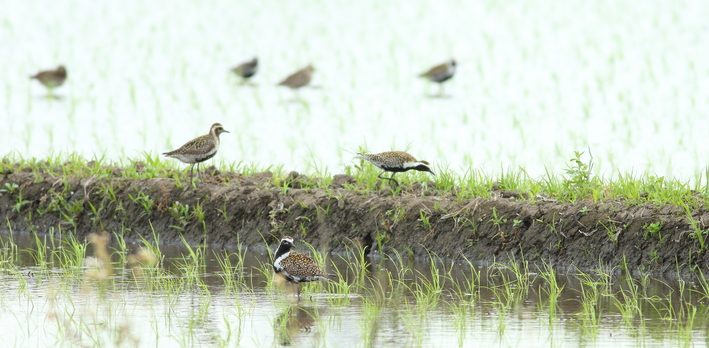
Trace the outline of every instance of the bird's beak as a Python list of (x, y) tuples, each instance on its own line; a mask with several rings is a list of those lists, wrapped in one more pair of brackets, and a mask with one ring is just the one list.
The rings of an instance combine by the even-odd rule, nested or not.
[(229, 131), (225, 130), (224, 130), (221, 132), (230, 133)]

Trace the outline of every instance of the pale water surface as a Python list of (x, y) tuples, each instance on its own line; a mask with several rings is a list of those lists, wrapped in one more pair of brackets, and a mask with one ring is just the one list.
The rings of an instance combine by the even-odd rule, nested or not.
[[(443, 168), (461, 172), (472, 166), (492, 173), (523, 167), (534, 177), (550, 171), (561, 173), (576, 150), (593, 152), (596, 171), (606, 176), (628, 172), (675, 176), (683, 180), (696, 180), (704, 174), (709, 156), (709, 48), (707, 44), (709, 9), (708, 1), (487, 1), (279, 1), (132, 1), (104, 2), (27, 0), (0, 2), (0, 77), (0, 122), (5, 130), (0, 138), (0, 155), (11, 153), (37, 157), (69, 152), (118, 160), (171, 150), (206, 131), (213, 122), (220, 122), (232, 133), (223, 135), (217, 161), (283, 165), (286, 170), (342, 172), (360, 146), (373, 152), (402, 148)], [(415, 75), (453, 56), (459, 63), (458, 74), (446, 85), (446, 98), (430, 98), (438, 86), (429, 86)], [(61, 99), (46, 99), (44, 88), (26, 76), (60, 64), (67, 65), (70, 80), (55, 92)], [(309, 63), (316, 67), (314, 88), (301, 90), (299, 103), (291, 91), (274, 86), (287, 75)], [(262, 65), (251, 86), (241, 86), (228, 69), (257, 55)]]
[[(271, 283), (271, 257), (265, 248), (246, 251), (163, 245), (159, 248), (166, 259), (153, 268), (128, 269), (123, 261), (143, 243), (129, 243), (124, 251), (116, 241), (108, 248), (115, 260), (110, 278), (96, 277), (90, 256), (94, 254), (92, 244), (83, 252), (75, 252), (75, 246), (87, 246), (82, 242), (72, 244), (40, 236), (39, 241), (29, 234), (2, 235), (0, 252), (0, 337), (4, 347), (270, 347), (279, 346), (312, 347), (693, 347), (706, 346), (709, 311), (707, 282), (658, 280), (647, 277), (634, 279), (618, 276), (617, 267), (608, 266), (584, 273), (572, 270), (549, 278), (549, 269), (527, 268), (501, 264), (481, 265), (464, 262), (436, 262), (408, 259), (357, 258), (356, 254), (328, 256), (327, 270), (340, 273), (344, 282), (319, 283), (305, 286), (299, 304), (293, 296), (274, 289)], [(38, 257), (38, 250), (45, 250), (47, 257)], [(308, 250), (304, 243), (298, 243), (299, 249)], [(552, 291), (554, 281), (561, 290)], [(228, 259), (232, 265), (221, 265)]]

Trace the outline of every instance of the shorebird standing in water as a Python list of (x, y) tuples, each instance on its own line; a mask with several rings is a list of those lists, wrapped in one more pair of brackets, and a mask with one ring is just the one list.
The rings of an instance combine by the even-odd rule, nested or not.
[[(416, 160), (412, 155), (402, 151), (391, 151), (375, 154), (358, 153), (357, 157), (368, 161), (384, 171), (377, 176), (381, 179), (393, 181), (396, 186), (400, 184), (393, 178), (396, 173), (410, 170), (425, 171), (435, 174), (431, 169), (429, 162)], [(387, 171), (392, 173), (391, 177), (381, 177)]]
[(280, 86), (285, 86), (295, 91), (297, 97), (298, 95), (298, 90), (303, 87), (309, 84), (312, 80), (314, 71), (314, 67), (310, 64), (304, 68), (290, 75), (285, 79), (278, 84)]
[(191, 164), (190, 169), (190, 182), (192, 181), (193, 169), (196, 163), (197, 165), (198, 178), (200, 173), (199, 167), (199, 163), (203, 162), (215, 156), (218, 150), (220, 143), (219, 135), (224, 132), (228, 133), (220, 123), (216, 123), (211, 126), (209, 133), (194, 139), (188, 142), (181, 147), (173, 151), (169, 152), (163, 153), (166, 157), (176, 158), (182, 162)]
[(256, 74), (258, 70), (258, 59), (255, 57), (251, 60), (243, 63), (239, 65), (231, 70), (233, 72), (238, 76), (242, 78), (242, 84), (248, 83), (248, 80)]
[(281, 239), (281, 242), (274, 255), (273, 267), (277, 276), (282, 276), (288, 281), (298, 286), (298, 296), (300, 296), (300, 283), (313, 281), (330, 280), (328, 277), (336, 276), (333, 274), (329, 274), (322, 270), (318, 264), (311, 258), (304, 254), (293, 251), (294, 245), (294, 241), (292, 237), (286, 236)]
[(48, 89), (49, 95), (51, 96), (54, 89), (64, 84), (67, 78), (67, 72), (64, 66), (61, 65), (56, 68), (58, 69), (52, 70), (42, 71), (30, 77), (31, 79), (35, 79), (37, 80)]
[(439, 84), (439, 92), (438, 96), (443, 96), (443, 83), (453, 77), (456, 71), (456, 61), (452, 58), (451, 60), (436, 66), (421, 74), (419, 76), (427, 79), (431, 81)]

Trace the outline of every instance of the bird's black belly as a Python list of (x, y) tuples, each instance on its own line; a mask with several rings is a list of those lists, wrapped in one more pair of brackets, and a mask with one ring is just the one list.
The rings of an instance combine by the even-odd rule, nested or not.
[(404, 172), (413, 169), (413, 168), (394, 167), (382, 166), (381, 169), (391, 172)]
[(309, 282), (312, 281), (306, 278), (296, 278), (290, 275), (286, 275), (286, 279), (290, 282), (295, 283), (297, 284), (307, 282)]

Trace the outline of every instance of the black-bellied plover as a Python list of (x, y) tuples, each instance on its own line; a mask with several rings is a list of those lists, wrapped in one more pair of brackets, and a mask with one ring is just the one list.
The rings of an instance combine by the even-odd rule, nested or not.
[[(401, 151), (390, 151), (374, 154), (357, 153), (357, 157), (368, 161), (384, 171), (378, 175), (379, 178), (393, 181), (397, 187), (399, 184), (393, 177), (398, 172), (404, 172), (410, 170), (426, 171), (436, 175), (431, 169), (428, 161), (418, 160), (408, 153)], [(387, 171), (392, 173), (391, 177), (381, 177)]]
[(239, 65), (231, 70), (233, 72), (238, 76), (242, 78), (242, 82), (245, 83), (258, 72), (258, 59), (255, 57), (251, 60), (243, 63)]
[(431, 81), (439, 84), (439, 96), (443, 96), (443, 83), (453, 77), (456, 71), (456, 62), (453, 58), (451, 60), (436, 66), (421, 74), (419, 76), (427, 79)]
[[(320, 266), (311, 258), (304, 254), (293, 251), (294, 245), (294, 241), (292, 237), (286, 236), (281, 239), (281, 242), (274, 255), (273, 267), (276, 274), (285, 277), (286, 280), (299, 286), (300, 283), (313, 281), (330, 280), (328, 277), (336, 276), (333, 274), (329, 274), (322, 270)], [(300, 293), (300, 289), (298, 286), (298, 296)]]

